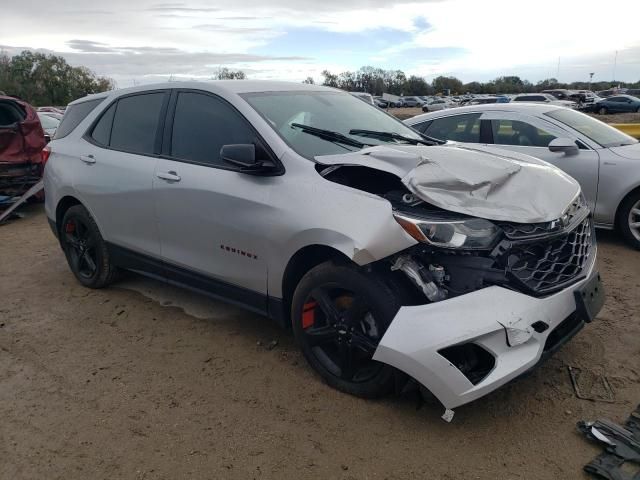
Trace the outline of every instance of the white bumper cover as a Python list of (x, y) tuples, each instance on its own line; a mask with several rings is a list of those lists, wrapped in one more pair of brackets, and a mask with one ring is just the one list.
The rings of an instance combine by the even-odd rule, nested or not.
[[(584, 285), (592, 275), (595, 263), (595, 259), (584, 279), (559, 292), (544, 298), (538, 298), (497, 286), (493, 286), (454, 298), (426, 305), (401, 307), (379, 344), (373, 358), (378, 361), (389, 364), (413, 377), (437, 397), (446, 408), (452, 409), (483, 396), (525, 372), (540, 360), (547, 337), (558, 325), (576, 310), (574, 291)], [(466, 343), (475, 343), (495, 356), (495, 366), (487, 376), (474, 386), (460, 370), (437, 352), (447, 347)], [(550, 326), (545, 332), (538, 333), (531, 329), (532, 336), (524, 343), (511, 347), (507, 344), (505, 325), (511, 325), (524, 330), (540, 320)]]

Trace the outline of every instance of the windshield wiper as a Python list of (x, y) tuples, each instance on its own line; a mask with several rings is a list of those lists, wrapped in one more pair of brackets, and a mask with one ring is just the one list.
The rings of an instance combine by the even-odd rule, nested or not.
[(351, 129), (348, 134), (361, 136), (365, 136), (385, 140), (387, 139), (392, 140), (398, 140), (405, 141), (413, 145), (422, 144), (431, 146), (436, 145), (441, 145), (446, 143), (446, 141), (441, 140), (418, 133), (423, 138), (419, 139), (404, 136), (394, 132), (390, 132), (356, 129)]
[(304, 132), (311, 134), (329, 141), (337, 142), (359, 148), (363, 148), (366, 146), (374, 146), (370, 144), (366, 144), (350, 138), (338, 132), (318, 128), (307, 125), (296, 123), (291, 123), (290, 126), (301, 129)]

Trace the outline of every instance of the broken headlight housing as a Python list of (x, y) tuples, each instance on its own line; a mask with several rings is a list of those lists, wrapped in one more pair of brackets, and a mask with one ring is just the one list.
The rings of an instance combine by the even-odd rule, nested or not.
[(501, 233), (501, 229), (488, 220), (479, 218), (435, 219), (416, 217), (395, 211), (394, 216), (395, 220), (401, 225), (408, 234), (418, 241), (440, 247), (447, 248), (472, 249), (489, 249), (495, 245)]

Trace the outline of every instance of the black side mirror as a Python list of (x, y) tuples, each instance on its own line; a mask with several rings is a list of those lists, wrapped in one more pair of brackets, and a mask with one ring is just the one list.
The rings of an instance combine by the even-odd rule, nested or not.
[(264, 174), (273, 173), (277, 170), (276, 165), (271, 159), (256, 159), (256, 148), (254, 144), (229, 144), (221, 146), (220, 157), (223, 161), (240, 168), (240, 173), (257, 174)]

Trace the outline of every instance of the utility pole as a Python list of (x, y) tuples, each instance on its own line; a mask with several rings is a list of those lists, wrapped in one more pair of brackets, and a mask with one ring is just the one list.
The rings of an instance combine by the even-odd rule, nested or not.
[(589, 86), (588, 90), (591, 91), (591, 87), (592, 79), (594, 75), (594, 72), (590, 72), (592, 73), (589, 73), (590, 78), (589, 82)]
[(616, 49), (615, 54), (614, 60), (613, 75), (613, 82), (615, 83), (616, 78), (616, 74), (617, 60), (618, 52)]
[(558, 61), (557, 70), (556, 79), (559, 82), (560, 65), (560, 58), (559, 56)]

